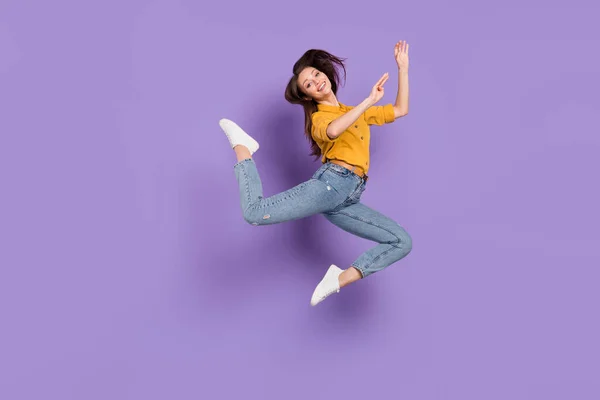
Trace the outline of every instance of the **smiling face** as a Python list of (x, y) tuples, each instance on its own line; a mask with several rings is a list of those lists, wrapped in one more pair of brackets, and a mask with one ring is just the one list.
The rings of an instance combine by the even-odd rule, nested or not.
[(323, 101), (331, 97), (332, 91), (331, 83), (326, 74), (312, 67), (306, 67), (298, 76), (298, 87), (304, 94), (317, 102)]

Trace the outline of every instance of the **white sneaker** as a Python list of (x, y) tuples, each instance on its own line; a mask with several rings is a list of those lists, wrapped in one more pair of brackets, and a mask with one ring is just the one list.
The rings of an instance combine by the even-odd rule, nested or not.
[(343, 270), (332, 264), (329, 268), (322, 280), (319, 283), (313, 293), (311, 300), (311, 305), (315, 306), (325, 299), (325, 298), (334, 293), (338, 293), (340, 291), (339, 280), (339, 276), (343, 271)]
[(238, 145), (242, 145), (248, 148), (251, 154), (255, 153), (259, 148), (259, 143), (249, 135), (241, 128), (237, 124), (230, 120), (226, 119), (221, 119), (219, 123), (222, 129), (225, 133), (229, 140), (231, 147), (233, 148)]

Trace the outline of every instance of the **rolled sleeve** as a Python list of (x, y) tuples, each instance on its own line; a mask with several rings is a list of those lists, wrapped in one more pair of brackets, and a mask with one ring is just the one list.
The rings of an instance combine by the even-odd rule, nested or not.
[(313, 125), (312, 130), (312, 134), (315, 139), (324, 142), (334, 142), (338, 138), (332, 139), (327, 135), (327, 129), (329, 125), (336, 117), (336, 115), (329, 113), (317, 112), (312, 115), (312, 121)]
[(372, 106), (364, 113), (364, 117), (368, 125), (381, 125), (395, 121), (395, 115), (394, 108), (392, 104), (388, 104), (384, 106)]

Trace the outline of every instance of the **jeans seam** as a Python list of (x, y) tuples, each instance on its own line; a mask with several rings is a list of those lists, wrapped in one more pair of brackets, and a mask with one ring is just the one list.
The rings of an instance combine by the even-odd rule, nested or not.
[(265, 207), (281, 203), (282, 201), (294, 198), (301, 190), (302, 189), (308, 185), (312, 179), (312, 178), (308, 181), (304, 182), (298, 186), (285, 197), (278, 199), (277, 201), (265, 202), (258, 208), (262, 209), (266, 208)]
[(250, 180), (246, 168), (248, 167), (245, 165), (253, 161), (250, 159), (245, 159), (235, 164), (234, 168), (238, 168), (244, 176), (244, 189), (246, 200), (247, 205), (245, 209), (242, 209), (244, 213), (248, 211), (256, 202), (251, 202), (250, 184)]
[(372, 261), (367, 264), (366, 270), (377, 261), (395, 249), (401, 249), (402, 243), (402, 239), (389, 230), (371, 221), (357, 216), (351, 215), (340, 210), (337, 214), (341, 214), (353, 219), (361, 221), (370, 225), (374, 226), (387, 232), (393, 236), (398, 240), (398, 245), (391, 243), (384, 242), (378, 244), (386, 244), (391, 246), (392, 248), (389, 249), (376, 256)]
[[(365, 219), (357, 216), (352, 215), (343, 211), (344, 210), (341, 210), (335, 213), (340, 214), (341, 214), (353, 219), (358, 220), (360, 221), (376, 227), (385, 231), (393, 236), (397, 239), (400, 244), (402, 243), (402, 239), (396, 235), (391, 231), (377, 224), (370, 220)], [(395, 244), (391, 243), (385, 242), (382, 244), (388, 244), (393, 246)]]
[(379, 259), (383, 257), (395, 249), (400, 249), (400, 248), (387, 243), (384, 243), (389, 245), (393, 248), (391, 248), (383, 252), (373, 259), (368, 265), (369, 266), (376, 263)]
[(250, 189), (249, 178), (244, 164), (242, 164), (241, 167), (242, 171), (244, 175), (245, 187), (245, 192), (247, 200), (247, 208), (243, 211), (247, 211), (250, 208), (251, 204), (251, 198)]

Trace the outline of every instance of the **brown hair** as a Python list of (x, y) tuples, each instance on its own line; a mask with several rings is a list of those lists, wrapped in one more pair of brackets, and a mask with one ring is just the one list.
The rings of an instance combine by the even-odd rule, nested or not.
[(323, 50), (312, 49), (305, 52), (299, 60), (293, 65), (293, 75), (287, 85), (285, 92), (285, 99), (292, 104), (299, 104), (303, 106), (305, 115), (305, 134), (310, 143), (311, 150), (311, 154), (317, 158), (321, 155), (321, 151), (311, 134), (312, 128), (312, 114), (317, 111), (317, 103), (313, 100), (306, 100), (306, 96), (300, 89), (298, 85), (298, 76), (306, 67), (312, 67), (326, 74), (331, 83), (333, 93), (337, 95), (337, 90), (340, 83), (339, 72), (336, 67), (340, 67), (344, 73), (344, 81), (346, 77), (346, 71), (344, 63), (345, 59), (339, 58)]

